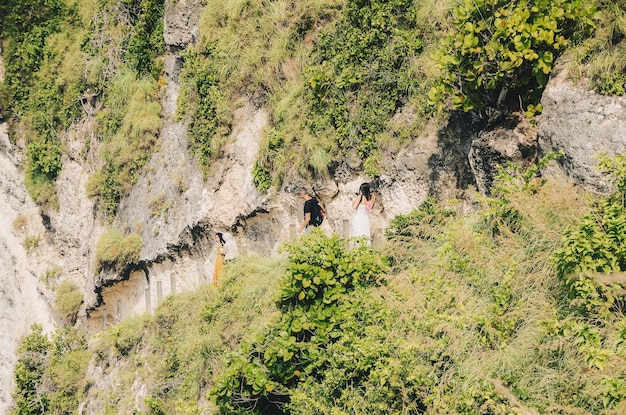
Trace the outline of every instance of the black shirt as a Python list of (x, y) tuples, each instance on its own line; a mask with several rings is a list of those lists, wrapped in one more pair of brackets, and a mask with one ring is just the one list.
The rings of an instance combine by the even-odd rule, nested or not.
[(309, 222), (307, 225), (311, 224), (315, 213), (315, 206), (317, 205), (317, 201), (314, 197), (304, 202), (304, 215), (306, 219), (306, 213), (310, 213), (310, 217)]

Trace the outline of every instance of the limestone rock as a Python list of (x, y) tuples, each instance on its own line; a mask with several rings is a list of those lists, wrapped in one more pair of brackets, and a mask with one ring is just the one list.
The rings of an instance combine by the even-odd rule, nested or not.
[(198, 17), (201, 13), (203, 6), (202, 2), (191, 0), (180, 0), (176, 1), (165, 1), (164, 34), (165, 43), (171, 48), (183, 48), (189, 44), (195, 43), (198, 37), (197, 28)]
[(596, 171), (597, 155), (603, 153), (612, 156), (626, 151), (626, 97), (614, 97), (602, 96), (580, 85), (575, 85), (567, 79), (567, 71), (562, 69), (549, 81), (543, 95), (543, 114), (538, 126), (538, 140), (541, 154), (562, 150), (566, 154), (558, 163), (558, 172), (597, 192), (604, 192), (608, 190), (606, 180)]
[(499, 165), (504, 168), (509, 162), (513, 162), (522, 167), (536, 161), (538, 150), (535, 127), (531, 125), (527, 117), (519, 114), (512, 114), (501, 117), (494, 126), (479, 133), (477, 138), (472, 142), (468, 155), (470, 164), (479, 192), (483, 194), (489, 194)]
[(32, 323), (40, 323), (46, 332), (51, 332), (55, 323), (50, 312), (48, 299), (43, 295), (38, 283), (38, 274), (43, 272), (47, 266), (45, 250), (45, 232), (38, 209), (31, 200), (23, 185), (23, 175), (12, 162), (10, 155), (16, 151), (8, 138), (5, 124), (0, 122), (0, 189), (0, 271), (0, 333), (0, 390), (0, 413), (7, 413), (11, 403), (11, 393), (13, 389), (13, 371), (16, 361), (16, 351), (21, 337), (27, 334)]

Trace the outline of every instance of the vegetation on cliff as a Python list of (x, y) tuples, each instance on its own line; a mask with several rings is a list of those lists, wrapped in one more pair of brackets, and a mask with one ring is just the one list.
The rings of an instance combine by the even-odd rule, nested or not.
[[(285, 247), (287, 256), (281, 259), (245, 258), (228, 266), (220, 286), (168, 297), (152, 316), (139, 316), (120, 323), (94, 336), (88, 347), (78, 340), (67, 343), (72, 331), (58, 333), (53, 341), (67, 347), (55, 348), (35, 329), (23, 342), (17, 370), (16, 414), (28, 413), (44, 402), (50, 413), (61, 413), (81, 401), (98, 413), (134, 413), (221, 414), (347, 414), (384, 413), (435, 414), (586, 413), (616, 415), (626, 408), (626, 324), (624, 304), (626, 257), (623, 240), (626, 223), (626, 155), (602, 161), (603, 170), (614, 185), (614, 192), (602, 199), (558, 180), (537, 178), (538, 167), (523, 172), (511, 166), (501, 172), (493, 197), (476, 197), (477, 211), (464, 217), (430, 199), (412, 214), (398, 217), (387, 230), (387, 244), (382, 251), (316, 231)], [(63, 383), (51, 375), (65, 367), (64, 378), (82, 381)]]
[[(441, 116), (456, 108), (481, 111), (486, 107), (525, 112), (529, 117), (541, 112), (539, 100), (557, 58), (568, 51), (578, 59), (580, 69), (590, 75), (599, 50), (612, 50), (622, 44), (621, 26), (615, 23), (625, 10), (602, 2), (567, 0), (561, 2), (489, 0), (467, 2), (359, 1), (328, 1), (288, 6), (282, 2), (267, 4), (261, 1), (233, 4), (228, 1), (217, 1), (205, 10), (200, 28), (203, 38), (191, 48), (213, 68), (212, 73), (225, 101), (236, 106), (241, 95), (267, 106), (272, 117), (252, 173), (258, 188), (264, 192), (272, 186), (280, 187), (287, 176), (313, 177), (333, 172), (341, 159), (361, 165), (365, 173), (374, 177), (384, 171), (386, 157), (419, 135), (432, 117)], [(624, 67), (617, 53), (611, 52), (616, 73), (623, 72)], [(611, 87), (599, 89), (618, 91), (621, 80), (615, 76)], [(593, 42), (604, 46), (594, 52), (587, 46)], [(279, 28), (276, 36), (264, 35)], [(197, 115), (192, 105), (188, 112)], [(198, 64), (195, 58), (190, 68)], [(606, 33), (609, 25), (612, 35)]]
[[(626, 410), (626, 325), (624, 317), (625, 215), (624, 157), (600, 164), (614, 180), (615, 192), (605, 199), (583, 194), (564, 183), (535, 178), (535, 172), (503, 172), (491, 198), (476, 197), (477, 212), (461, 218), (431, 199), (412, 214), (396, 218), (386, 233), (388, 240), (384, 252), (314, 233), (287, 248), (287, 259), (248, 258), (228, 266), (220, 287), (167, 297), (153, 316), (140, 316), (111, 327), (89, 340), (74, 329), (61, 329), (49, 339), (38, 326), (23, 340), (17, 365), (14, 414), (73, 413), (84, 403), (95, 413), (181, 413), (283, 413), (306, 414), (395, 413), (465, 414), (526, 412), (617, 414)], [(559, 55), (570, 63), (570, 74), (605, 94), (624, 94), (626, 33), (625, 0), (416, 1), (403, 0), (215, 1), (208, 3), (199, 22), (200, 40), (184, 51), (178, 117), (189, 124), (189, 147), (208, 173), (229, 138), (234, 110), (245, 100), (268, 110), (271, 118), (252, 174), (260, 191), (279, 186), (288, 175), (316, 176), (334, 172), (337, 159), (360, 163), (366, 173), (375, 177), (384, 169), (381, 160), (418, 136), (432, 116), (444, 116), (454, 108), (474, 111), (496, 106), (533, 115), (541, 110), (537, 102)], [(87, 121), (95, 134), (85, 142), (82, 156), (96, 154), (98, 170), (90, 177), (86, 191), (96, 202), (103, 219), (110, 222), (156, 146), (162, 123), (160, 106), (164, 52), (162, 0), (107, 0), (96, 3), (83, 0), (0, 0), (5, 80), (0, 87), (0, 116), (10, 121), (12, 137), (25, 145), (25, 183), (34, 201), (56, 207), (56, 179), (61, 175), (71, 129)], [(97, 244), (98, 267), (122, 266), (137, 260), (142, 241), (111, 231)], [(67, 283), (56, 295), (56, 312), (72, 324), (82, 297)]]
[(112, 221), (122, 196), (128, 192), (152, 152), (162, 124), (158, 79), (162, 71), (163, 37), (163, 0), (123, 1), (112, 0), (103, 2), (48, 0), (4, 1), (0, 3), (4, 58), (6, 73), (2, 88), (0, 107), (4, 116), (9, 118), (13, 139), (26, 145), (25, 184), (35, 202), (57, 207), (55, 181), (63, 169), (61, 158), (66, 151), (68, 130), (91, 116), (97, 119), (91, 140), (86, 140), (82, 154), (84, 158), (93, 147), (104, 165), (91, 177), (87, 192), (98, 201), (98, 206), (104, 217)]
[[(338, 159), (360, 164), (367, 175), (378, 176), (384, 169), (384, 157), (418, 136), (433, 115), (445, 117), (451, 109), (477, 110), (496, 106), (533, 115), (541, 111), (539, 99), (557, 58), (565, 53), (574, 79), (586, 79), (602, 94), (623, 94), (626, 69), (624, 0), (556, 0), (482, 0), (460, 3), (451, 0), (418, 2), (407, 0), (323, 0), (303, 3), (217, 0), (206, 5), (199, 22), (199, 40), (182, 52), (181, 92), (178, 104), (178, 119), (188, 121), (189, 146), (209, 176), (211, 162), (220, 156), (232, 129), (232, 112), (246, 100), (270, 111), (270, 121), (252, 174), (260, 191), (281, 185), (286, 176), (316, 176), (334, 172)], [(88, 194), (96, 200), (104, 218), (112, 220), (123, 197), (128, 193), (155, 147), (161, 126), (159, 102), (163, 68), (163, 0), (108, 0), (97, 5), (85, 0), (31, 0), (16, 2), (0, 0), (6, 78), (0, 89), (0, 114), (10, 119), (14, 136), (27, 146), (26, 183), (35, 202), (56, 206), (55, 181), (61, 171), (68, 128), (94, 115), (97, 120), (96, 135), (85, 143), (84, 154), (98, 152), (101, 166), (89, 181)]]

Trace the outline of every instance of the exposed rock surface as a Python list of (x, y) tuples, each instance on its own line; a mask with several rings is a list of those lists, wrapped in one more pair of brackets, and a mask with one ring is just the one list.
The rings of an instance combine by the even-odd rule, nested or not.
[(601, 96), (581, 86), (573, 85), (567, 78), (567, 72), (561, 69), (550, 81), (543, 95), (542, 102), (544, 107), (542, 117), (538, 127), (538, 141), (542, 154), (561, 150), (565, 152), (565, 156), (559, 160), (559, 171), (587, 187), (599, 192), (606, 192), (607, 184), (601, 175), (595, 169), (598, 160), (596, 156), (601, 153), (613, 156), (626, 151), (626, 98)]
[[(9, 142), (5, 123), (0, 123), (0, 287), (0, 352), (0, 414), (7, 413), (11, 402), (11, 393), (13, 389), (13, 371), (16, 361), (16, 350), (20, 339), (28, 330), (32, 323), (40, 323), (48, 333), (55, 327), (46, 299), (39, 288), (37, 271), (43, 272), (42, 266), (48, 263), (45, 248), (45, 232), (38, 209), (30, 199), (23, 185), (23, 173), (16, 168), (15, 164), (19, 159), (14, 146)], [(27, 251), (23, 244), (27, 239), (33, 244), (38, 241), (38, 246)]]
[(484, 129), (471, 144), (469, 152), (469, 161), (478, 191), (484, 194), (489, 194), (499, 167), (504, 167), (510, 162), (514, 162), (523, 167), (536, 160), (538, 151), (536, 128), (530, 124), (529, 120), (524, 114), (510, 114), (499, 116), (492, 126)]
[(197, 39), (198, 35), (197, 23), (203, 7), (203, 3), (195, 0), (179, 0), (175, 1), (165, 1), (164, 32), (165, 43), (171, 48), (184, 48), (189, 44), (193, 44)]

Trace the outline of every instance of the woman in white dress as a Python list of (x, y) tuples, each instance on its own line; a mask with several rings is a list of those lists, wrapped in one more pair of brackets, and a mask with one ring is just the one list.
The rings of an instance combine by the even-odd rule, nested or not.
[(356, 211), (352, 221), (353, 237), (366, 237), (369, 239), (371, 236), (371, 232), (370, 213), (375, 201), (375, 197), (371, 192), (369, 183), (363, 183), (360, 187), (358, 195), (352, 204), (352, 208)]

